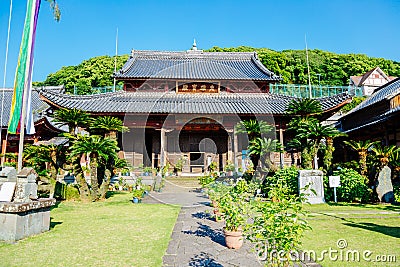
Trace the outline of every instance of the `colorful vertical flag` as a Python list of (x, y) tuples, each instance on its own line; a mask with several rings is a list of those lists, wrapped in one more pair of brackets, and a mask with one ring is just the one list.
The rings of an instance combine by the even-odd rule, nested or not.
[(31, 102), (32, 79), (33, 61), (33, 55), (37, 22), (40, 5), (41, 0), (27, 0), (27, 7), (24, 27), (20, 49), (14, 84), (14, 90), (10, 115), (10, 118), (8, 126), (8, 132), (14, 134), (23, 129), (20, 129), (22, 117), (22, 109), (25, 108), (26, 112), (26, 130), (27, 134), (33, 134), (34, 130), (32, 117)]

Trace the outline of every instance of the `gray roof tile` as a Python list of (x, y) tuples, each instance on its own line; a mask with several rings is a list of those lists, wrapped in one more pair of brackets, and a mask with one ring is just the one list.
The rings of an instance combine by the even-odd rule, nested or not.
[[(3, 104), (3, 111), (1, 115), (2, 121), (2, 127), (7, 127), (10, 115), (11, 104), (13, 95), (13, 89), (11, 88), (0, 88), (0, 106), (2, 102)], [(44, 117), (44, 111), (46, 111), (49, 106), (49, 105), (40, 99), (38, 90), (34, 89), (32, 91), (32, 108), (34, 119), (35, 122), (40, 119)], [(4, 98), (4, 103), (3, 100), (3, 96)]]
[(248, 80), (271, 81), (277, 81), (282, 79), (264, 67), (262, 63), (258, 60), (256, 53), (242, 52), (229, 53), (223, 52), (213, 52), (193, 51), (177, 52), (155, 51), (133, 51), (131, 56), (125, 65), (114, 75), (118, 79), (128, 79), (132, 78), (137, 79), (146, 79), (150, 78), (165, 79), (185, 79), (189, 80), (198, 79), (221, 80)]
[[(75, 108), (84, 110), (93, 113), (115, 113), (119, 112), (126, 113), (148, 114), (152, 113), (173, 114), (278, 114), (284, 114), (287, 106), (294, 97), (262, 93), (231, 93), (209, 94), (177, 94), (174, 92), (161, 93), (157, 92), (129, 92), (123, 91), (87, 96), (68, 95), (44, 90), (40, 92), (42, 98), (51, 105), (60, 106), (66, 108)], [(322, 98), (318, 99), (322, 105), (324, 111), (330, 110), (350, 98), (346, 93), (332, 97)]]
[(372, 95), (348, 113), (346, 116), (353, 113), (363, 109), (365, 109), (383, 100), (385, 100), (389, 97), (393, 96), (400, 93), (400, 78), (398, 78), (376, 89)]

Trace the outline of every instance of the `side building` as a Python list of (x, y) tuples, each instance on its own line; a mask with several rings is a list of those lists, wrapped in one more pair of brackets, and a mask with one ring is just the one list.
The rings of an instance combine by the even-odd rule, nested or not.
[(385, 145), (400, 145), (400, 78), (398, 78), (376, 89), (372, 95), (348, 113), (339, 119), (338, 126), (342, 131), (348, 134), (350, 139), (359, 140), (373, 140), (380, 141)]
[[(230, 160), (237, 168), (243, 166), (249, 139), (244, 135), (235, 134), (235, 125), (241, 121), (251, 119), (267, 122), (275, 127), (276, 131), (271, 134), (285, 144), (285, 128), (289, 119), (285, 113), (286, 106), (295, 98), (286, 96), (269, 94), (270, 84), (280, 82), (280, 77), (265, 68), (259, 60), (256, 53), (241, 52), (235, 53), (213, 52), (203, 52), (195, 49), (191, 50), (182, 52), (152, 51), (133, 51), (128, 61), (115, 75), (116, 81), (124, 83), (124, 90), (111, 93), (86, 96), (69, 95), (45, 90), (41, 91), (41, 98), (54, 109), (63, 108), (75, 108), (87, 111), (95, 116), (108, 115), (119, 117), (131, 131), (118, 135), (118, 140), (123, 150), (125, 158), (135, 166), (143, 165), (154, 167), (164, 166), (168, 163), (174, 165), (180, 159), (184, 159), (183, 172), (202, 173), (212, 161), (217, 163), (221, 171)], [(345, 94), (317, 100), (321, 102), (326, 118), (351, 99)], [(289, 165), (296, 160), (296, 155), (286, 153), (275, 155), (274, 160), (277, 164), (284, 163)]]

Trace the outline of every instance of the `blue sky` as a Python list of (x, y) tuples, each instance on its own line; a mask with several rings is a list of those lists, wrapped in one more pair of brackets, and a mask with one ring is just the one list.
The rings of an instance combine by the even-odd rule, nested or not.
[[(115, 54), (115, 37), (117, 27), (119, 32), (119, 54), (128, 54), (132, 49), (145, 50), (169, 50), (180, 51), (189, 49), (195, 37), (199, 48), (206, 49), (213, 46), (228, 47), (243, 45), (257, 47), (265, 47), (280, 51), (286, 49), (305, 49), (304, 37), (306, 33), (309, 48), (326, 50), (337, 53), (358, 53), (400, 61), (400, 0), (366, 0), (274, 1), (216, 1), (144, 1), (122, 0), (58, 0), (62, 15), (60, 23), (54, 22), (48, 3), (43, 0), (39, 16), (35, 54), (34, 81), (42, 81), (49, 74), (58, 70), (63, 66), (76, 65), (83, 60), (96, 56)], [(13, 0), (13, 8), (9, 57), (6, 86), (11, 87), (13, 82), (26, 7), (26, 0)], [(0, 0), (0, 74), (2, 87), (5, 57), (8, 17), (10, 0)]]

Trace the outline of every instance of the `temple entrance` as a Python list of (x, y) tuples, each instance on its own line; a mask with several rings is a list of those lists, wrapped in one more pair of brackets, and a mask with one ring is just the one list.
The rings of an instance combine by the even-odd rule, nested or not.
[(217, 167), (224, 163), (219, 161), (226, 159), (228, 148), (227, 141), (228, 143), (228, 134), (223, 128), (216, 131), (202, 131), (184, 130), (179, 133), (179, 149), (182, 156), (187, 158), (186, 163), (186, 168), (184, 168), (183, 172), (187, 171), (191, 173), (201, 173), (207, 170), (209, 164), (213, 161), (217, 163)]

